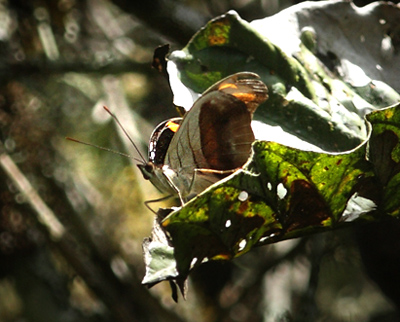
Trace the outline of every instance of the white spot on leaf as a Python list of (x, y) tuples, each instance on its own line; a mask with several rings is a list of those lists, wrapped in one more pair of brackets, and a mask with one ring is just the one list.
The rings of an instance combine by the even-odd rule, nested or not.
[(270, 234), (269, 236), (265, 236), (261, 238), (260, 238), (259, 242), (261, 242), (261, 243), (266, 241), (266, 240), (271, 238), (277, 235), (274, 233)]
[(243, 202), (247, 200), (249, 195), (248, 194), (246, 191), (241, 191), (238, 196), (238, 200), (242, 202)]
[(282, 183), (279, 183), (277, 187), (277, 194), (280, 199), (282, 199), (286, 196), (287, 192), (287, 189), (285, 187)]
[(348, 222), (354, 221), (362, 215), (372, 211), (375, 210), (377, 205), (371, 200), (360, 196), (359, 197), (358, 193), (354, 193), (350, 198), (347, 203), (346, 208), (343, 213), (341, 219), (341, 221)]
[(225, 227), (228, 228), (230, 227), (232, 223), (231, 224), (231, 220), (227, 220), (225, 223)]
[(197, 257), (194, 257), (191, 262), (190, 268), (191, 267), (192, 268), (197, 262), (198, 261)]
[(394, 48), (392, 44), (392, 40), (390, 36), (386, 35), (385, 34), (381, 42), (381, 54), (383, 58), (387, 60), (391, 60), (393, 58), (394, 52)]
[(242, 239), (239, 244), (238, 252), (239, 250), (239, 252), (243, 250), (246, 246), (247, 242), (245, 239)]

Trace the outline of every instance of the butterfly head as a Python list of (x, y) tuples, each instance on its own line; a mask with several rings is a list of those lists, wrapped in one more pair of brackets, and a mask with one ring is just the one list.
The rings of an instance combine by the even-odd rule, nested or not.
[(155, 166), (153, 163), (149, 162), (147, 163), (143, 163), (137, 164), (137, 165), (143, 176), (145, 180), (151, 180), (154, 175), (154, 170)]
[(148, 162), (139, 163), (137, 165), (145, 180), (150, 180), (155, 187), (162, 192), (176, 194), (176, 191), (171, 187), (171, 183), (167, 180), (166, 174), (172, 171), (168, 166), (164, 165), (164, 161), (173, 136), (181, 124), (182, 118), (172, 118), (161, 123), (156, 127), (151, 136), (149, 144)]

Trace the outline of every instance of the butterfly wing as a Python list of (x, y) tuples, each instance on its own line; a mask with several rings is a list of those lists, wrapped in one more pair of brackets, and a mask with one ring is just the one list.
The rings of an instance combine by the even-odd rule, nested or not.
[(182, 121), (182, 118), (178, 117), (176, 118), (172, 118), (162, 122), (156, 127), (151, 136), (149, 144), (148, 153), (148, 158), (150, 162), (157, 166), (163, 165), (166, 154), (169, 146), (173, 137), (177, 131)]
[(203, 93), (203, 96), (213, 91), (220, 91), (233, 96), (245, 103), (248, 110), (252, 115), (255, 112), (256, 108), (268, 98), (268, 90), (265, 84), (261, 81), (259, 76), (257, 74), (250, 72), (242, 72), (231, 75), (225, 78), (213, 85)]
[(196, 169), (206, 169), (223, 171), (235, 169), (242, 166), (248, 159), (254, 137), (251, 127), (252, 116), (257, 106), (267, 99), (267, 88), (257, 75), (252, 73), (238, 73), (221, 81), (209, 89), (196, 101), (191, 109), (185, 116), (177, 132), (173, 137), (166, 154), (164, 164), (175, 171), (176, 175), (173, 180), (174, 184), (184, 196), (192, 193), (197, 194), (213, 183), (223, 178), (216, 171), (202, 172), (196, 172)]

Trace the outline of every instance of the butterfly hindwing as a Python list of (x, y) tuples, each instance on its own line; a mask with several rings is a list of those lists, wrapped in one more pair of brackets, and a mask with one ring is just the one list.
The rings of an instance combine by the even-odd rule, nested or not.
[[(267, 99), (267, 88), (257, 75), (252, 73), (238, 73), (221, 81), (210, 88), (198, 99), (184, 117), (178, 130), (173, 137), (167, 151), (164, 162), (169, 168), (175, 170), (176, 174), (172, 180), (177, 189), (184, 195), (191, 193), (197, 194), (213, 183), (223, 178), (217, 171), (233, 170), (243, 165), (247, 160), (249, 156), (254, 137), (251, 127), (252, 116), (257, 106)], [(207, 169), (211, 171), (198, 171), (199, 169)]]

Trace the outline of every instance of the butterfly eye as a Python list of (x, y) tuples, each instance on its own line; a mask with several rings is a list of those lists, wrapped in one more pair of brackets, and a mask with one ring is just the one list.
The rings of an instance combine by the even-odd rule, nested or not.
[(144, 168), (146, 172), (151, 173), (155, 172), (154, 171), (154, 165), (151, 163), (147, 163)]
[(154, 175), (154, 164), (152, 163), (148, 163), (144, 166), (143, 171), (144, 169), (143, 174), (145, 178), (145, 179), (150, 180)]
[(151, 163), (148, 163), (144, 164), (139, 164), (137, 165), (140, 170), (141, 171), (143, 176), (145, 180), (152, 180), (150, 179), (154, 177), (154, 165)]

